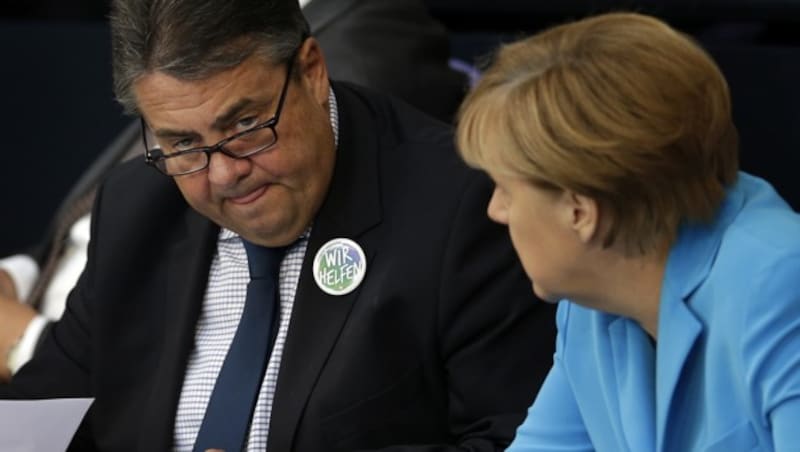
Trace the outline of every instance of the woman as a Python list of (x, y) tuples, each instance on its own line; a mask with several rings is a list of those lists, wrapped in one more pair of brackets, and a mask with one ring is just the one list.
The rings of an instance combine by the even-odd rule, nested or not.
[(798, 451), (800, 440), (800, 219), (765, 181), (738, 171), (737, 139), (726, 82), (711, 58), (688, 38), (652, 17), (616, 12), (560, 26), (504, 47), (459, 111), (458, 140), (465, 161), (486, 171), (497, 184), (487, 212), (493, 220), (505, 224), (537, 295), (559, 304), (557, 349), (554, 366), (511, 447), (510, 451)]

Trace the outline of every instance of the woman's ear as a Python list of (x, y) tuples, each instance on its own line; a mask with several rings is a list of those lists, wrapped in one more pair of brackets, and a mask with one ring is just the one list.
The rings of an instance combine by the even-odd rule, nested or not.
[(563, 194), (563, 198), (568, 224), (571, 230), (575, 232), (582, 243), (588, 244), (597, 237), (599, 230), (600, 216), (599, 205), (595, 199), (587, 196), (578, 194), (569, 190), (565, 190)]

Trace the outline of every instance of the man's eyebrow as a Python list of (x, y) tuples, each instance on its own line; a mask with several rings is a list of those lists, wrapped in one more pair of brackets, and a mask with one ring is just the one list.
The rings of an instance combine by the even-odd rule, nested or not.
[(190, 130), (186, 130), (170, 129), (161, 128), (153, 131), (153, 134), (158, 138), (166, 139), (183, 138), (194, 137), (198, 137), (198, 134), (194, 131)]
[[(256, 106), (265, 106), (270, 104), (271, 99), (263, 100), (258, 100), (250, 98), (242, 98), (230, 107), (222, 114), (216, 118), (212, 124), (212, 128), (218, 130), (223, 130), (244, 110)], [(187, 138), (189, 137), (198, 138), (199, 134), (195, 131), (191, 130), (185, 130), (162, 128), (153, 131), (154, 135), (159, 138), (169, 139), (170, 138)]]
[(250, 98), (242, 98), (231, 106), (227, 111), (216, 118), (212, 125), (212, 128), (218, 130), (225, 130), (243, 110), (256, 106), (266, 106), (269, 102), (260, 99), (258, 100)]

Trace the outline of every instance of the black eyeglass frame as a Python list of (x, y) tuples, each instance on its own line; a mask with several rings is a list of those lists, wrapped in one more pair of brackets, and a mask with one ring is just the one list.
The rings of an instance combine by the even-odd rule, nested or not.
[[(180, 176), (196, 173), (207, 169), (210, 163), (212, 154), (218, 152), (235, 159), (242, 159), (250, 157), (273, 147), (278, 141), (278, 134), (276, 128), (281, 114), (288, 89), (293, 68), (298, 51), (296, 50), (289, 59), (286, 76), (282, 87), (275, 114), (269, 119), (248, 129), (230, 136), (213, 145), (193, 148), (166, 155), (158, 148), (150, 148), (147, 141), (147, 126), (144, 118), (140, 117), (143, 141), (145, 149), (145, 162), (163, 174), (171, 177)], [(236, 154), (224, 148), (227, 144), (237, 139), (265, 128), (270, 128), (274, 137), (274, 141), (253, 151), (243, 154)], [(193, 153), (206, 153), (206, 161), (203, 167), (175, 174), (168, 173), (165, 165), (159, 163), (169, 159)]]

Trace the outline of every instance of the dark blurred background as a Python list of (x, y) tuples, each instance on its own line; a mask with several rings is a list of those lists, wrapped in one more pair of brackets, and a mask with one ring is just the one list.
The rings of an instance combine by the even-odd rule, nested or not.
[(0, 12), (0, 85), (4, 92), (0, 101), (0, 131), (3, 137), (0, 164), (0, 198), (2, 207), (0, 233), (0, 257), (24, 250), (38, 241), (44, 232), (53, 213), (72, 185), (106, 145), (119, 133), (130, 118), (125, 118), (113, 98), (111, 81), (109, 31), (105, 20), (108, 2), (63, 0), (53, 1), (19, 0), (3, 0)]
[[(110, 49), (107, 23), (108, 2), (84, 0), (5, 0), (0, 8), (0, 72), (4, 96), (0, 110), (4, 148), (0, 162), (0, 196), (3, 208), (0, 242), (0, 257), (23, 249), (40, 238), (54, 209), (80, 174), (129, 121), (113, 100), (110, 71)], [(800, 80), (800, 0), (642, 0), (638, 1), (588, 0), (537, 1), (533, 0), (425, 0), (431, 12), (450, 30), (453, 57), (478, 67), (495, 46), (564, 21), (611, 10), (633, 10), (658, 16), (695, 37), (716, 59), (728, 79), (732, 92), (735, 118), (741, 135), (743, 169), (769, 179), (796, 210), (800, 209), (800, 183), (795, 172), (800, 166), (800, 92), (795, 81)], [(399, 70), (411, 70), (398, 61)]]
[(454, 55), (479, 65), (488, 58), (482, 58), (503, 42), (519, 38), (543, 28), (596, 13), (623, 10), (652, 14), (665, 20), (675, 27), (691, 35), (706, 48), (718, 63), (728, 80), (733, 101), (734, 118), (740, 135), (742, 169), (768, 179), (796, 211), (800, 209), (800, 112), (800, 0), (562, 0), (556, 1), (516, 0), (495, 0), (488, 2), (461, 0), (426, 0), (431, 12), (449, 27)]

